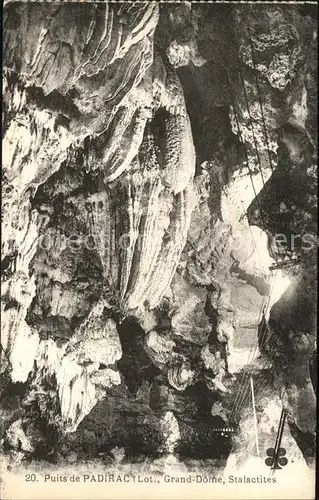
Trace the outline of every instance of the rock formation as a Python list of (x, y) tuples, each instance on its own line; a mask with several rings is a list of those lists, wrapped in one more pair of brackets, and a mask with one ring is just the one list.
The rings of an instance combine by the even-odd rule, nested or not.
[[(1, 414), (4, 449), (18, 458), (56, 460), (102, 456), (108, 458), (168, 455), (217, 458), (222, 466), (253, 453), (252, 416), (248, 410), (247, 381), (253, 372), (259, 390), (258, 409), (262, 448), (272, 446), (281, 404), (289, 411), (286, 445), (296, 457), (310, 463), (313, 457), (315, 397), (307, 360), (315, 350), (316, 303), (314, 295), (316, 204), (316, 24), (311, 6), (178, 3), (23, 3), (8, 1), (4, 13), (4, 119), (1, 376), (3, 381)], [(235, 425), (235, 437), (216, 435), (214, 429)], [(277, 242), (278, 234), (287, 238), (285, 248)]]

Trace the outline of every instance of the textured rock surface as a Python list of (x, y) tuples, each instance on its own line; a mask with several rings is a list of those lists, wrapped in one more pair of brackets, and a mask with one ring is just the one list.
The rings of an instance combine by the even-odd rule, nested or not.
[[(272, 443), (282, 404), (289, 413), (284, 445), (298, 461), (310, 464), (314, 453), (315, 394), (307, 361), (316, 349), (315, 251), (316, 213), (316, 21), (311, 7), (296, 5), (205, 4), (108, 3), (60, 4), (12, 3), (5, 6), (3, 215), (2, 266), (2, 413), (3, 447), (20, 459), (74, 460), (101, 457), (106, 461), (137, 460), (175, 454), (182, 458), (218, 459), (220, 467), (240, 462), (254, 452), (253, 418), (249, 409), (249, 373), (253, 372), (258, 390), (257, 413), (263, 454)], [(271, 268), (283, 255), (298, 260), (272, 272)], [(225, 426), (235, 425), (235, 437), (215, 431)], [(283, 250), (273, 238), (280, 232), (289, 242)]]

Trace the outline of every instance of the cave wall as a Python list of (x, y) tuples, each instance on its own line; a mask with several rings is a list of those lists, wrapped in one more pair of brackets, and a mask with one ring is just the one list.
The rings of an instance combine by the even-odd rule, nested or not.
[[(296, 5), (165, 4), (143, 3), (128, 7), (125, 3), (47, 4), (25, 3), (7, 2), (4, 14), (4, 141), (2, 275), (2, 424), (6, 449), (20, 457), (51, 459), (107, 455), (116, 447), (123, 447), (127, 456), (170, 453), (234, 460), (240, 447), (251, 452), (253, 438), (247, 431), (252, 422), (245, 393), (238, 398), (247, 368), (253, 367), (264, 394), (258, 414), (265, 444), (271, 439), (278, 413), (266, 410), (283, 404), (290, 416), (287, 445), (310, 461), (313, 451), (300, 445), (301, 438), (314, 439), (315, 397), (307, 362), (315, 349), (315, 251), (298, 244), (283, 255), (297, 260), (273, 273), (270, 267), (284, 257), (273, 241), (275, 234), (312, 234), (316, 232), (316, 54), (317, 47), (315, 11)], [(214, 432), (229, 422), (236, 427), (236, 439)]]

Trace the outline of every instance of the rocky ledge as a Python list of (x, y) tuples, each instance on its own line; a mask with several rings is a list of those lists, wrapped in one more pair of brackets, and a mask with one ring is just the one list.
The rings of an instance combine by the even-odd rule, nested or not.
[(99, 459), (109, 462), (141, 461), (173, 454), (186, 465), (190, 459), (217, 459), (218, 467), (241, 466), (255, 450), (249, 383), (252, 374), (256, 389), (256, 409), (262, 453), (273, 444), (282, 406), (289, 414), (284, 439), (288, 453), (306, 465), (313, 463), (315, 431), (316, 290), (316, 127), (317, 51), (316, 8), (312, 5), (166, 3), (23, 3), (8, 1), (4, 13), (4, 129), (2, 277), (1, 396), (2, 448), (18, 462), (44, 459), (51, 462)]

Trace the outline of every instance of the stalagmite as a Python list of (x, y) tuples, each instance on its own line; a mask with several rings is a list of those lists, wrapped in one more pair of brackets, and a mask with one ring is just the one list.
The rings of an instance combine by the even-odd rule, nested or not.
[[(313, 12), (309, 6), (231, 5), (154, 2), (10, 2), (4, 5), (4, 121), (3, 132), (2, 276), (1, 395), (5, 407), (0, 411), (3, 449), (13, 460), (83, 461), (129, 467), (130, 462), (166, 470), (174, 464), (186, 468), (209, 462), (218, 468), (244, 462), (254, 446), (252, 423), (258, 424), (260, 456), (270, 445), (281, 404), (290, 415), (285, 437), (288, 452), (300, 462), (313, 460), (315, 397), (307, 360), (315, 352), (315, 255), (316, 153), (316, 28)], [(253, 370), (257, 417), (252, 421), (246, 382)], [(291, 237), (286, 254), (277, 243), (278, 232)], [(300, 236), (311, 235), (307, 242)]]

